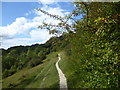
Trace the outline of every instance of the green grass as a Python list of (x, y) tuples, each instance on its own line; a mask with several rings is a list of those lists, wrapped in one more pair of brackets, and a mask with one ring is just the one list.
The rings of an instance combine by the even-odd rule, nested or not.
[(56, 56), (58, 52), (54, 52), (54, 53), (49, 54), (45, 60), (44, 59), (43, 64), (41, 64), (35, 67), (29, 69), (29, 68), (22, 69), (22, 70), (7, 78), (3, 79), (3, 88), (58, 88), (59, 86), (59, 79), (58, 74), (56, 69), (55, 64), (58, 59)]
[(61, 61), (59, 63), (61, 69), (65, 75), (67, 79), (68, 88), (75, 88), (75, 84), (74, 83), (76, 82), (73, 81), (74, 79), (73, 75), (75, 72), (76, 63), (72, 60), (69, 59), (69, 55), (68, 57), (64, 51), (63, 51), (61, 52), (60, 53), (61, 57)]

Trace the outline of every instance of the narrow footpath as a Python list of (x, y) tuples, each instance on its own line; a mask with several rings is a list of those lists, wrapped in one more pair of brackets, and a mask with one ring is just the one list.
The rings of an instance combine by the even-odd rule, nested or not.
[(67, 81), (65, 76), (61, 69), (60, 69), (58, 64), (61, 59), (60, 54), (58, 54), (58, 61), (56, 62), (56, 66), (59, 76), (59, 81), (60, 79), (59, 85), (60, 83), (60, 89), (61, 89), (65, 88), (63, 89), (67, 90)]

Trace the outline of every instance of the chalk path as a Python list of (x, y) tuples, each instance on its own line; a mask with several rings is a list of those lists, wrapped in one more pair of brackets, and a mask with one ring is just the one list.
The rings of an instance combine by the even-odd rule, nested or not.
[(56, 62), (56, 66), (59, 76), (60, 84), (59, 82), (60, 86), (60, 90), (61, 89), (63, 88), (67, 90), (67, 81), (65, 76), (61, 69), (60, 69), (58, 64), (61, 59), (60, 54), (58, 54), (58, 61)]

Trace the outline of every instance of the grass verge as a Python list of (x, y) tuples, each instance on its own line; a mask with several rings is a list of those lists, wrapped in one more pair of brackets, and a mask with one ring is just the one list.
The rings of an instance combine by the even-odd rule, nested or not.
[(76, 63), (72, 60), (70, 60), (68, 56), (67, 56), (65, 51), (61, 51), (63, 52), (60, 52), (61, 58), (61, 62), (60, 60), (59, 65), (61, 69), (65, 75), (67, 79), (67, 82), (68, 88), (76, 88), (74, 83), (73, 80), (74, 79), (73, 75), (75, 72)]

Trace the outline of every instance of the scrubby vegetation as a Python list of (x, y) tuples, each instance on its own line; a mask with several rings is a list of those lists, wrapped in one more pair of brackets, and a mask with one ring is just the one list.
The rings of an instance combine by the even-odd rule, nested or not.
[(78, 19), (78, 23), (74, 26), (76, 29), (76, 33), (71, 36), (75, 38), (71, 38), (71, 47), (69, 51), (71, 51), (71, 55), (69, 56), (68, 56), (70, 61), (71, 60), (73, 64), (70, 66), (74, 68), (72, 72), (73, 72), (71, 76), (67, 78), (71, 79), (69, 81), (68, 79), (69, 87), (74, 88), (118, 88), (119, 86), (119, 78), (120, 74), (119, 70), (120, 64), (120, 49), (119, 51), (120, 45), (119, 46), (120, 40), (120, 15), (120, 2), (114, 3), (102, 3), (104, 2), (98, 3), (100, 2), (92, 3), (86, 3), (80, 2), (82, 3), (76, 3), (77, 9), (86, 13), (84, 16), (83, 21), (79, 21)]
[[(75, 17), (80, 15), (84, 15), (80, 19), (77, 17), (77, 19), (71, 26), (67, 24), (65, 20), (64, 22), (61, 17), (52, 15), (50, 16), (62, 21), (62, 22), (58, 24), (58, 27), (62, 25), (64, 26), (64, 28), (69, 32), (67, 33), (63, 33), (63, 35), (59, 37), (54, 37), (52, 38), (44, 44), (40, 45), (36, 44), (37, 45), (27, 46), (19, 46), (10, 48), (7, 50), (2, 50), (3, 52), (3, 78), (5, 78), (24, 68), (24, 67), (28, 67), (31, 68), (39, 64), (43, 63), (43, 60), (47, 57), (45, 56), (49, 54), (52, 52), (64, 51), (65, 52), (61, 54), (62, 60), (60, 64), (60, 65), (63, 71), (66, 75), (68, 80), (68, 87), (71, 88), (118, 88), (119, 86), (120, 74), (119, 70), (120, 64), (120, 30), (120, 2), (89, 2), (91, 3), (85, 2), (77, 2), (79, 3), (75, 3), (76, 7), (76, 10), (69, 16), (73, 16)], [(59, 30), (56, 29), (52, 30), (49, 29), (51, 33), (59, 33)], [(44, 22), (44, 27), (50, 28), (46, 26), (51, 26), (53, 25), (49, 25)], [(46, 14), (51, 15), (46, 12), (40, 11)], [(67, 19), (73, 19), (72, 17), (68, 17)], [(70, 31), (73, 30), (74, 28), (74, 32)], [(39, 26), (40, 28), (43, 26)]]

